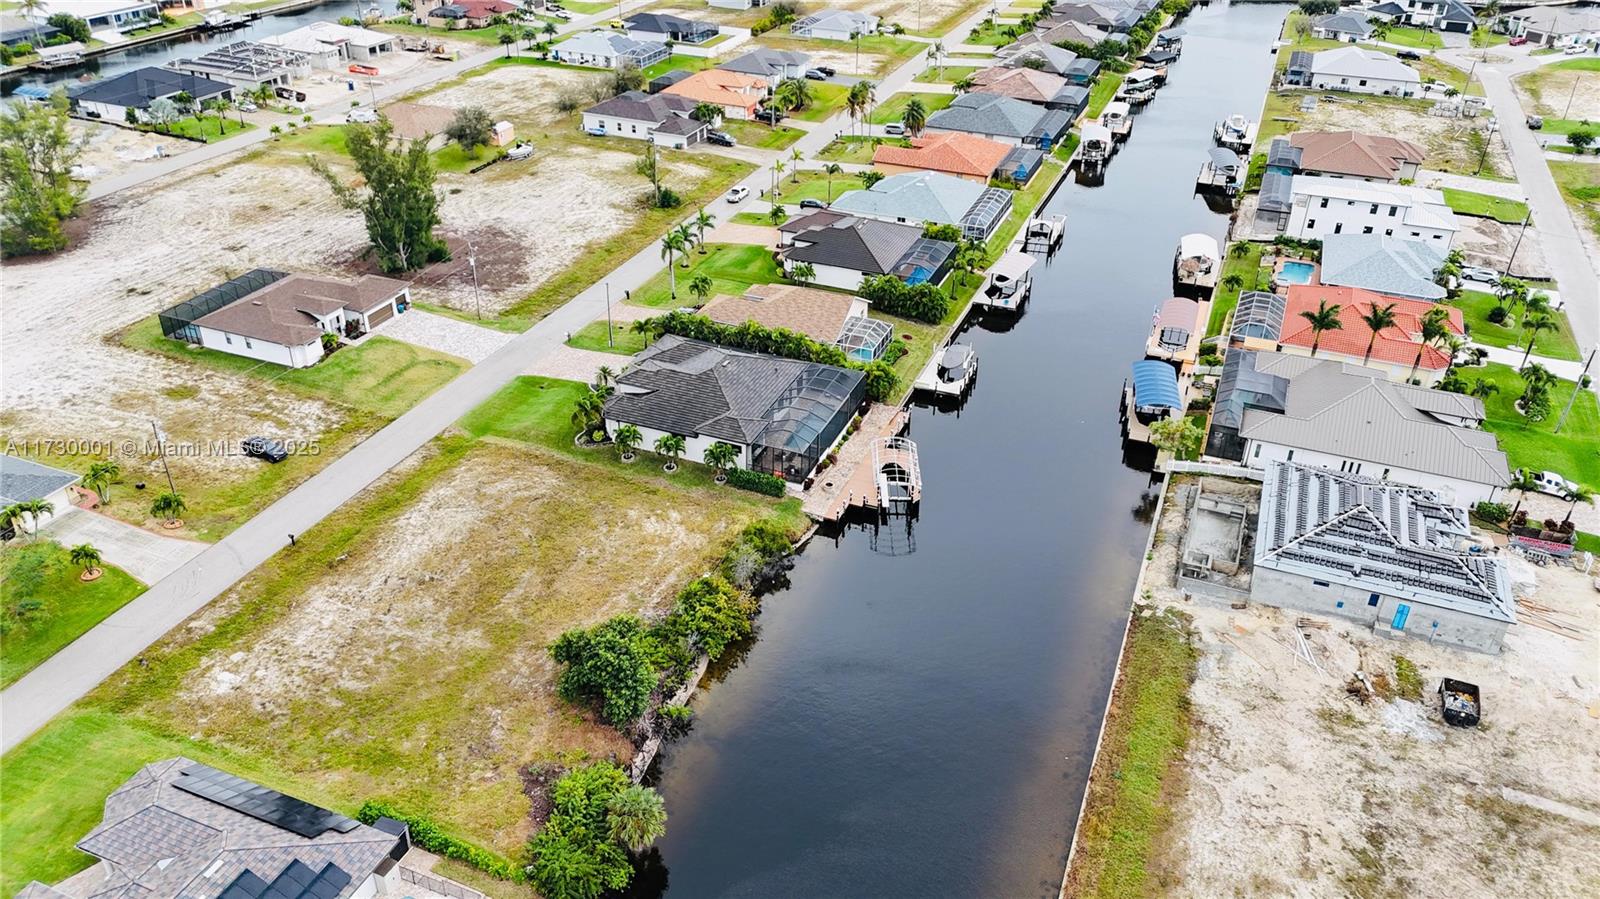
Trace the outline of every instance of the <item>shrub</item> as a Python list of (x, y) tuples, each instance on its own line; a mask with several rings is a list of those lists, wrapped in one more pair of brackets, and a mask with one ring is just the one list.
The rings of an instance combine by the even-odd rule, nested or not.
[(1212, 367), (1224, 365), (1223, 357), (1214, 353), (1209, 353), (1199, 357), (1198, 364), (1204, 367)]
[(412, 842), (427, 851), (462, 862), (503, 880), (526, 881), (526, 875), (521, 868), (498, 854), (467, 842), (449, 834), (425, 816), (406, 814), (383, 802), (369, 800), (362, 805), (356, 816), (362, 822), (371, 825), (381, 816), (401, 821), (408, 825)]
[(858, 293), (876, 308), (883, 312), (933, 324), (940, 323), (948, 312), (950, 298), (934, 285), (926, 282), (912, 286), (892, 275), (882, 275), (864, 279)]
[(1499, 524), (1508, 520), (1510, 516), (1510, 511), (1506, 505), (1489, 501), (1481, 501), (1474, 508), (1474, 514), (1482, 520), (1495, 524)]
[(726, 472), (728, 484), (738, 488), (775, 497), (785, 496), (787, 484), (782, 478), (762, 472), (739, 468), (734, 468)]
[(910, 351), (904, 342), (900, 340), (893, 340), (888, 345), (883, 353), (882, 360), (891, 366)]
[(648, 659), (650, 648), (645, 643), (645, 628), (636, 617), (623, 615), (615, 617), (588, 630), (576, 629), (563, 633), (550, 648), (552, 659), (565, 666), (558, 680), (558, 693), (568, 702), (593, 704), (604, 720), (614, 725), (626, 724), (643, 715), (657, 680), (656, 672)]
[(754, 600), (744, 595), (720, 576), (698, 578), (681, 591), (673, 610), (653, 631), (672, 641), (681, 640), (713, 659), (719, 658), (730, 644), (749, 637), (752, 631), (751, 622), (757, 609)]

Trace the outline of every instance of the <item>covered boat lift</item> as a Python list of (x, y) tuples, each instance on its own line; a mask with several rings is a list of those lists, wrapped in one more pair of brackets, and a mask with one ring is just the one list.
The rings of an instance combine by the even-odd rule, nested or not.
[(1079, 149), (1080, 164), (1089, 169), (1098, 169), (1106, 164), (1115, 151), (1116, 145), (1111, 131), (1103, 125), (1096, 121), (1084, 123), (1081, 127), (1081, 141)]
[(990, 269), (974, 301), (977, 304), (992, 308), (1018, 311), (1031, 293), (1031, 271), (1038, 260), (1030, 254), (1011, 249), (1002, 255)]
[(1178, 385), (1177, 370), (1165, 361), (1143, 359), (1133, 363), (1131, 377), (1124, 382), (1121, 412), (1127, 440), (1149, 443), (1149, 426), (1156, 421), (1181, 415), (1184, 407), (1181, 390)]
[(1184, 288), (1209, 296), (1217, 284), (1221, 267), (1221, 255), (1218, 241), (1209, 234), (1194, 233), (1181, 236), (1174, 260), (1174, 275), (1175, 291), (1182, 292)]
[(1209, 158), (1202, 166), (1196, 182), (1197, 190), (1203, 192), (1219, 192), (1231, 196), (1237, 193), (1243, 185), (1245, 178), (1244, 164), (1234, 151), (1221, 147), (1213, 147), (1208, 150)]

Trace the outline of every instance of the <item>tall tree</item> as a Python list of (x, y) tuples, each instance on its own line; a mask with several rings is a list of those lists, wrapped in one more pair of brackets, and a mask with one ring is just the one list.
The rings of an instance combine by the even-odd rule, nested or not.
[(83, 485), (96, 493), (102, 502), (109, 501), (109, 486), (121, 473), (120, 465), (114, 460), (107, 460), (94, 462), (89, 465), (82, 480)]
[(1315, 358), (1323, 331), (1343, 329), (1339, 315), (1342, 308), (1337, 304), (1330, 307), (1326, 300), (1319, 301), (1319, 308), (1315, 311), (1304, 310), (1299, 313), (1309, 323), (1314, 335), (1311, 351), (1311, 357)]
[(708, 213), (704, 207), (700, 207), (693, 221), (693, 225), (697, 232), (697, 240), (698, 252), (703, 255), (707, 253), (705, 242), (705, 235), (706, 229), (713, 226), (716, 221), (715, 215)]
[(668, 262), (670, 296), (676, 299), (675, 266), (676, 253), (687, 251), (684, 240), (678, 231), (674, 230), (667, 233), (662, 239), (660, 246), (661, 257)]
[(1519, 368), (1526, 366), (1533, 350), (1539, 333), (1546, 330), (1553, 331), (1557, 329), (1557, 324), (1551, 316), (1542, 313), (1529, 316), (1523, 323), (1523, 333), (1527, 341), (1524, 356)]
[(839, 164), (830, 162), (825, 164), (822, 169), (827, 177), (827, 203), (831, 205), (831, 188), (832, 180), (835, 175), (842, 174), (843, 170)]
[(0, 184), (4, 184), (0, 202), (0, 252), (7, 256), (54, 252), (65, 247), (68, 241), (61, 222), (76, 213), (83, 189), (71, 179), (70, 172), (82, 149), (67, 127), (68, 102), (63, 92), (55, 94), (48, 103), (18, 103), (0, 111)]
[(1427, 311), (1422, 318), (1420, 340), (1408, 380), (1414, 381), (1425, 351), (1431, 346), (1437, 346), (1448, 339), (1451, 335), (1447, 310), (1443, 307), (1435, 306)]
[(1512, 473), (1512, 479), (1506, 486), (1506, 490), (1513, 490), (1519, 492), (1518, 500), (1511, 513), (1511, 518), (1515, 518), (1529, 491), (1536, 490), (1539, 486), (1539, 482), (1535, 480), (1531, 472), (1525, 468), (1519, 468)]
[(440, 194), (435, 190), (435, 173), (426, 141), (404, 142), (395, 136), (390, 121), (381, 116), (375, 124), (354, 124), (345, 127), (346, 146), (365, 187), (348, 185), (316, 156), (308, 156), (308, 164), (323, 177), (338, 200), (348, 209), (361, 211), (381, 269), (389, 274), (410, 271), (449, 257), (447, 246), (433, 234), (439, 223)]
[(1371, 333), (1368, 346), (1363, 357), (1363, 366), (1369, 361), (1375, 345), (1376, 340), (1382, 330), (1394, 325), (1396, 321), (1394, 311), (1397, 307), (1397, 303), (1382, 305), (1372, 302), (1368, 312), (1364, 313), (1359, 316), (1369, 329)]
[(458, 110), (444, 131), (446, 137), (460, 146), (468, 158), (476, 158), (480, 147), (488, 145), (493, 135), (493, 119), (484, 108), (477, 106), (468, 106)]
[(902, 123), (909, 134), (914, 137), (919, 136), (925, 127), (927, 119), (927, 108), (920, 99), (914, 98), (907, 103), (902, 113)]
[(1569, 523), (1578, 502), (1584, 502), (1592, 505), (1594, 503), (1595, 493), (1593, 489), (1585, 485), (1575, 484), (1565, 489), (1564, 498), (1570, 503), (1568, 512), (1563, 520), (1563, 524)]

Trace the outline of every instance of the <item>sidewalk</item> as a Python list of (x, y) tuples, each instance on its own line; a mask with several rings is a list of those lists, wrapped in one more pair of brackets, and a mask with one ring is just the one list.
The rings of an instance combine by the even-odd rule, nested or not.
[[(1583, 361), (1560, 360), (1542, 356), (1536, 353), (1529, 356), (1529, 362), (1539, 364), (1561, 379), (1576, 382), (1583, 373)], [(1514, 369), (1520, 369), (1523, 363), (1523, 350), (1489, 346), (1471, 342), (1471, 347), (1485, 351), (1486, 357), (1489, 361), (1506, 365)], [(1595, 390), (1597, 385), (1591, 383), (1591, 390)], [(1465, 373), (1470, 373), (1471, 369), (1461, 369)]]

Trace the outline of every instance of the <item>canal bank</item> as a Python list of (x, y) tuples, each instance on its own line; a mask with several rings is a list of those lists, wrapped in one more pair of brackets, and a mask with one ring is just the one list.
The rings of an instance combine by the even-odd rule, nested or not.
[(732, 669), (713, 673), (697, 700), (695, 728), (664, 752), (655, 776), (673, 814), (660, 854), (674, 895), (1052, 895), (1058, 889), (1154, 504), (1148, 460), (1124, 452), (1117, 421), (1117, 392), (1148, 331), (1151, 310), (1169, 296), (1173, 245), (1186, 232), (1224, 236), (1228, 221), (1193, 195), (1193, 175), (1205, 158), (1213, 123), (1231, 113), (1257, 109), (1274, 58), (1268, 52), (1286, 7), (1211, 5), (1189, 15), (1183, 56), (1100, 186), (1066, 183), (1041, 212), (1068, 216), (1063, 250), (1036, 269), (1034, 295), (1021, 318), (981, 313), (960, 337), (976, 349), (984, 367), (966, 404), (911, 413), (926, 489), (917, 520), (851, 524), (819, 535), (797, 561), (789, 588), (766, 598), (760, 637)]

